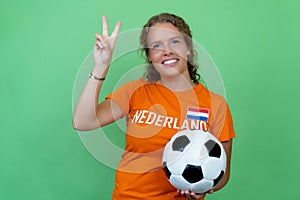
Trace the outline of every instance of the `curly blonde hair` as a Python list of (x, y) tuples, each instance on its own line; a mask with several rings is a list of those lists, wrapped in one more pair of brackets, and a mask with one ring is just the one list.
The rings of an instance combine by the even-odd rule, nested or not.
[(148, 21), (143, 27), (143, 29), (140, 36), (140, 43), (142, 47), (141, 49), (144, 56), (147, 61), (148, 62), (146, 67), (145, 78), (150, 81), (153, 82), (160, 80), (160, 75), (154, 67), (152, 63), (148, 61), (149, 50), (149, 46), (147, 42), (148, 35), (149, 31), (149, 28), (157, 23), (170, 23), (177, 27), (180, 32), (183, 33), (185, 42), (190, 50), (190, 54), (187, 59), (188, 69), (191, 80), (195, 83), (198, 84), (200, 79), (200, 75), (197, 73), (198, 67), (197, 63), (196, 62), (196, 56), (197, 52), (194, 50), (193, 46), (192, 35), (189, 27), (182, 18), (173, 14), (167, 13), (161, 13), (161, 14), (151, 17)]

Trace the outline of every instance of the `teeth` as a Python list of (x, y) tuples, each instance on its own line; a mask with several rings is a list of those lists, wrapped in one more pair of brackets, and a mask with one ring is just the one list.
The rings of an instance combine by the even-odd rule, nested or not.
[(171, 59), (173, 60), (168, 60), (163, 62), (163, 64), (171, 64), (177, 62), (177, 59)]

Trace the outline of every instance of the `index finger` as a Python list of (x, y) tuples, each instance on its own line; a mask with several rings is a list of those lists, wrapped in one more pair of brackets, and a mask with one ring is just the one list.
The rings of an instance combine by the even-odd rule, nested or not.
[(117, 23), (111, 36), (114, 37), (116, 37), (118, 34), (121, 26), (121, 22), (117, 22)]
[(106, 16), (102, 16), (102, 26), (103, 34), (102, 35), (104, 36), (108, 36), (108, 29), (107, 20)]

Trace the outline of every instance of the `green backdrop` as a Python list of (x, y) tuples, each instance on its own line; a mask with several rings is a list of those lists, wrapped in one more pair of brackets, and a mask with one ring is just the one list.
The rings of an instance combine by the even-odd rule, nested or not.
[[(205, 48), (217, 65), (225, 83), (226, 96), (232, 112), (237, 136), (234, 140), (231, 181), (224, 189), (211, 195), (206, 199), (265, 199), (286, 199), (295, 200), (300, 199), (299, 185), (300, 173), (299, 149), (300, 129), (298, 124), (300, 119), (299, 98), (299, 83), (300, 67), (298, 63), (300, 42), (299, 36), (300, 4), (298, 0), (272, 0), (184, 1), (179, 0), (167, 1), (143, 1), (134, 0), (128, 1), (116, 0), (112, 1), (90, 0), (81, 1), (59, 0), (50, 1), (40, 0), (15, 0), (5, 1), (1, 0), (0, 5), (0, 58), (1, 63), (0, 84), (1, 93), (0, 116), (1, 137), (0, 142), (0, 199), (18, 199), (55, 200), (59, 199), (86, 200), (109, 199), (113, 188), (115, 170), (103, 164), (87, 151), (77, 132), (72, 129), (72, 118), (73, 88), (80, 66), (92, 50), (94, 42), (94, 33), (101, 30), (101, 16), (106, 14), (112, 27), (119, 19), (123, 23), (121, 32), (141, 27), (150, 16), (166, 11), (182, 16), (189, 24), (193, 32), (194, 39)], [(124, 136), (115, 124), (106, 127), (107, 137), (113, 142), (122, 148)], [(110, 76), (105, 82), (106, 86), (112, 84), (123, 72), (116, 67), (126, 67), (130, 61), (135, 62), (139, 59), (129, 56), (128, 61), (113, 66)]]

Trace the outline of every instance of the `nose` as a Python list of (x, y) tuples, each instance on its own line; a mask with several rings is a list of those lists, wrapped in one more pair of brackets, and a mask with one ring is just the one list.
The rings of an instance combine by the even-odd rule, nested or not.
[(164, 45), (163, 51), (164, 55), (168, 55), (172, 54), (172, 47), (171, 49), (170, 45), (166, 44), (168, 45)]

